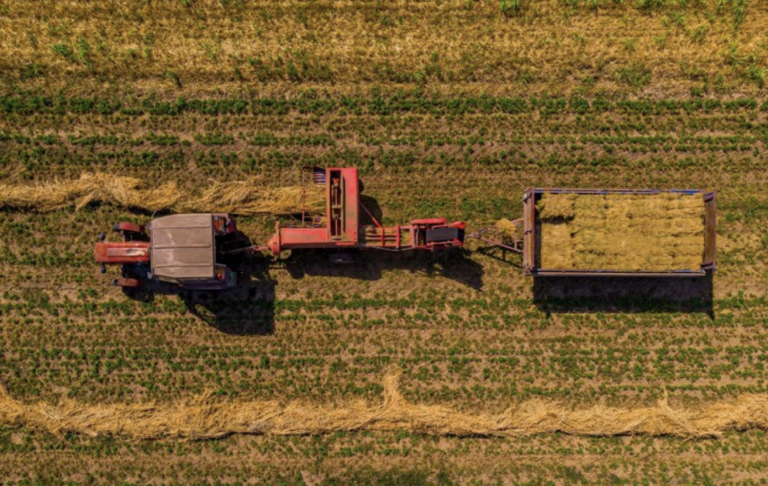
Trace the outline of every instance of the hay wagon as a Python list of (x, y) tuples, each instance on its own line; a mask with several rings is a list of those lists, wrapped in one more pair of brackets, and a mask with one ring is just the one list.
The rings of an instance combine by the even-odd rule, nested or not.
[(522, 255), (522, 266), (525, 274), (536, 277), (553, 276), (620, 276), (687, 277), (703, 276), (715, 270), (716, 238), (716, 193), (694, 190), (567, 189), (551, 188), (536, 188), (525, 191), (523, 217), (513, 221), (503, 221), (495, 226), (482, 229), (467, 237), (476, 238)]

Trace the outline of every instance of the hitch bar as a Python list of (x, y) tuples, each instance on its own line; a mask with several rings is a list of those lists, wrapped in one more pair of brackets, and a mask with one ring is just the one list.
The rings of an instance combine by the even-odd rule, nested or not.
[(246, 253), (256, 253), (268, 250), (269, 249), (267, 246), (253, 245), (247, 247), (230, 250), (222, 251), (221, 254), (226, 255), (230, 255)]
[[(517, 253), (523, 253), (523, 240), (518, 235), (516, 230), (513, 236), (513, 242), (511, 246), (503, 242), (498, 226), (489, 226), (480, 229), (466, 236), (465, 238), (476, 239), (495, 246)], [(517, 227), (523, 222), (523, 218), (511, 221)]]

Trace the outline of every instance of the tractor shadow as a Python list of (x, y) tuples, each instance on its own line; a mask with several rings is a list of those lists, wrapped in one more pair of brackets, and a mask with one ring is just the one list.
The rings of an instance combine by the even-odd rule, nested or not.
[[(222, 332), (233, 335), (269, 335), (275, 332), (275, 290), (277, 283), (270, 275), (270, 270), (280, 268), (286, 270), (292, 278), (300, 279), (309, 276), (341, 277), (373, 281), (381, 279), (385, 272), (405, 269), (413, 274), (450, 279), (478, 290), (482, 289), (483, 267), (469, 257), (469, 252), (463, 249), (454, 249), (438, 252), (422, 252), (356, 251), (350, 254), (350, 263), (332, 263), (333, 251), (317, 249), (296, 251), (288, 259), (275, 261), (261, 256), (234, 255), (226, 258), (221, 255), (219, 259), (237, 273), (237, 286), (229, 290), (189, 290), (170, 284), (155, 281), (147, 282), (139, 289), (122, 289), (127, 296), (137, 301), (152, 302), (156, 295), (174, 295), (184, 302), (188, 313)], [(362, 194), (361, 201), (365, 208), (360, 215), (360, 224), (374, 224), (382, 221), (382, 211), (376, 199)], [(240, 233), (234, 243), (236, 248), (247, 247), (253, 244), (244, 234)]]
[(269, 335), (275, 332), (274, 310), (276, 281), (269, 275), (267, 262), (253, 259), (245, 262), (232, 269), (237, 272), (237, 287), (222, 291), (201, 291), (181, 290), (178, 295), (185, 304), (189, 313), (223, 333), (242, 336), (253, 335)]
[(709, 273), (703, 277), (535, 277), (533, 285), (534, 303), (541, 310), (547, 313), (598, 312), (613, 313), (704, 313), (714, 319), (713, 302), (713, 275)]
[[(220, 331), (227, 334), (244, 336), (253, 335), (268, 335), (274, 333), (275, 328), (274, 317), (274, 307), (276, 283), (269, 274), (269, 261), (260, 257), (243, 257), (224, 260), (237, 275), (237, 284), (235, 288), (227, 290), (187, 290), (174, 285), (156, 281), (148, 282), (140, 289), (123, 289), (124, 293), (132, 299), (151, 303), (156, 295), (177, 296), (185, 305), (188, 313)], [(243, 240), (243, 245), (251, 243), (247, 240)]]

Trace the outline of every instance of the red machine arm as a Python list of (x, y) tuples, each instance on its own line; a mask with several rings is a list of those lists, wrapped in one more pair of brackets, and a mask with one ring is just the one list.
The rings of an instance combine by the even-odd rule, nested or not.
[[(459, 246), (463, 246), (465, 224), (461, 222), (447, 223), (445, 218), (419, 219), (411, 221), (409, 225), (390, 227), (383, 227), (361, 203), (359, 193), (361, 185), (356, 168), (330, 168), (325, 170), (326, 198), (327, 198), (325, 224), (306, 226), (286, 226), (276, 225), (276, 234), (266, 243), (269, 250), (276, 255), (282, 251), (290, 249), (331, 248), (347, 249), (351, 248), (387, 250), (392, 251), (417, 250), (436, 250)], [(373, 219), (374, 225), (360, 225), (360, 215), (363, 210)]]

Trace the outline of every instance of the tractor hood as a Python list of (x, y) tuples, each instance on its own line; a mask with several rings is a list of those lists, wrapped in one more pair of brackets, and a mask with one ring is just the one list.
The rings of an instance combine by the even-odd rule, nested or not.
[(209, 279), (214, 277), (215, 253), (215, 246), (213, 220), (212, 214), (183, 214), (154, 219), (149, 226), (151, 238), (151, 271), (157, 277), (174, 279), (179, 281)]

